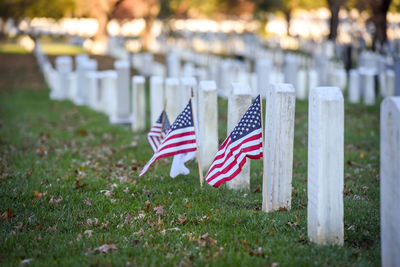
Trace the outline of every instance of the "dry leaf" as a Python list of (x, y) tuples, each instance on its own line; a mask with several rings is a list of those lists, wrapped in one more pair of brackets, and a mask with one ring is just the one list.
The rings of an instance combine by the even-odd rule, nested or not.
[(92, 236), (93, 230), (87, 230), (83, 233), (86, 235), (88, 235), (86, 236), (90, 238)]
[(203, 235), (198, 239), (198, 241), (199, 245), (203, 247), (204, 247), (208, 246), (207, 247), (216, 245), (217, 244), (217, 240), (214, 239), (210, 237), (208, 233), (207, 233)]
[(10, 209), (6, 210), (3, 214), (2, 212), (1, 219), (4, 220), (10, 219), (15, 216), (12, 211), (13, 210)]
[(39, 192), (35, 190), (34, 189), (34, 193), (33, 191), (35, 197), (39, 199), (43, 199), (42, 198), (44, 194)]
[(53, 196), (52, 195), (49, 201), (50, 204), (57, 204), (63, 200), (63, 198), (61, 197), (58, 199), (57, 199)]
[(141, 229), (137, 232), (133, 233), (134, 235), (141, 236), (145, 233), (144, 232), (143, 228), (139, 228)]
[(102, 224), (101, 228), (104, 229), (106, 229), (108, 227), (109, 223), (109, 221), (106, 221), (106, 222)]
[(156, 211), (156, 215), (161, 215), (161, 216), (165, 215), (165, 212), (163, 206), (157, 206), (153, 209)]
[(89, 251), (85, 253), (85, 255), (94, 254), (99, 252), (100, 253), (108, 253), (113, 250), (117, 250), (117, 245), (115, 244), (105, 244), (92, 250), (87, 250)]
[(85, 204), (89, 206), (92, 206), (92, 204), (89, 198), (86, 198), (83, 200), (84, 204)]
[(55, 225), (51, 227), (51, 226), (48, 227), (48, 231), (55, 232), (57, 229), (57, 225)]
[(25, 259), (21, 261), (19, 266), (22, 267), (28, 266), (33, 260), (33, 258), (28, 258), (30, 259)]

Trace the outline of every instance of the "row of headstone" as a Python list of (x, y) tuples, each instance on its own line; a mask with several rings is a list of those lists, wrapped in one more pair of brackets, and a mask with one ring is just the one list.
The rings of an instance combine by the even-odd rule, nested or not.
[[(319, 244), (343, 244), (343, 200), (344, 134), (344, 104), (341, 90), (337, 87), (316, 87), (310, 87), (309, 99), (308, 184), (308, 207), (307, 226), (309, 239)], [(65, 99), (73, 95), (81, 97), (93, 109), (105, 112), (112, 116), (122, 116), (129, 115), (129, 102), (131, 101), (133, 117), (132, 126), (133, 131), (145, 130), (145, 79), (142, 75), (132, 77), (132, 93), (129, 99), (129, 64), (125, 61), (116, 61), (114, 70), (98, 72), (88, 71), (84, 66), (93, 66), (93, 63), (77, 63), (89, 59), (83, 56), (76, 58), (77, 64), (81, 64), (86, 72), (84, 83), (87, 89), (85, 94), (69, 94), (72, 76), (78, 89), (77, 74), (72, 72), (72, 60), (67, 57), (56, 58), (56, 69), (52, 69), (45, 55), (35, 50), (39, 64), (54, 88), (52, 92), (56, 99)], [(273, 84), (267, 89), (264, 160), (265, 168), (263, 183), (263, 210), (268, 212), (291, 207), (294, 125), (296, 91), (291, 84)], [(150, 97), (151, 113), (159, 115), (166, 99), (175, 99), (178, 95), (180, 100), (165, 103), (172, 122), (192, 94), (200, 145), (203, 171), (207, 170), (218, 148), (217, 84), (213, 81), (203, 81), (198, 85), (196, 79), (192, 77), (178, 79), (173, 77), (167, 78), (152, 76), (150, 80)], [(400, 201), (399, 195), (391, 189), (399, 187), (400, 178), (398, 161), (400, 148), (399, 130), (400, 110), (400, 98), (389, 98), (382, 103), (381, 122), (381, 184), (382, 240), (382, 265), (387, 266), (397, 266), (400, 262), (398, 254), (400, 234), (396, 227), (400, 222), (400, 216), (393, 211)], [(232, 130), (251, 103), (253, 89), (246, 83), (233, 83), (228, 100), (228, 133)], [(238, 177), (227, 185), (231, 189), (250, 188), (250, 163), (247, 163)], [(362, 80), (369, 81), (373, 75), (368, 75)]]

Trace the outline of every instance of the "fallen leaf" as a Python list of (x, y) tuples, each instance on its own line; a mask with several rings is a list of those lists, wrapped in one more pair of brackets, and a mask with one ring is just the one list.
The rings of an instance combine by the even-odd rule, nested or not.
[(261, 191), (261, 186), (259, 183), (256, 187), (256, 189), (252, 192), (255, 193), (260, 193)]
[(139, 228), (141, 229), (137, 232), (132, 233), (137, 236), (142, 236), (144, 233), (143, 228)]
[(63, 200), (63, 198), (61, 197), (58, 199), (57, 199), (53, 196), (52, 195), (49, 201), (50, 204), (57, 204)]
[(113, 250), (117, 250), (117, 245), (115, 244), (105, 244), (92, 250), (88, 250), (85, 254), (86, 255), (98, 253), (108, 253)]
[(108, 227), (109, 223), (109, 221), (106, 221), (106, 222), (102, 224), (101, 228), (104, 229), (106, 229)]
[(78, 242), (82, 239), (82, 235), (83, 234), (79, 233), (76, 239), (77, 242), (78, 240)]
[(80, 129), (75, 132), (80, 136), (87, 136), (87, 131)]
[(186, 223), (187, 219), (186, 217), (184, 218), (182, 218), (178, 217), (179, 223), (180, 224), (182, 225)]
[(89, 198), (86, 198), (83, 200), (84, 204), (85, 204), (89, 206), (92, 206), (92, 204)]
[(199, 245), (203, 247), (208, 247), (213, 246), (217, 244), (217, 240), (214, 239), (209, 236), (209, 233), (205, 233), (207, 234), (202, 235), (198, 240)]
[(48, 227), (48, 231), (55, 232), (57, 229), (57, 225), (53, 225), (55, 226), (50, 226)]
[(29, 170), (26, 174), (26, 179), (30, 178), (32, 174), (32, 170)]
[(19, 266), (22, 267), (28, 266), (28, 264), (30, 264), (33, 260), (33, 258), (27, 258), (29, 259), (25, 259), (21, 261)]
[(104, 193), (105, 196), (109, 197), (114, 195), (114, 192), (109, 190), (102, 190), (99, 192)]
[(157, 206), (153, 209), (156, 211), (156, 215), (161, 215), (161, 216), (165, 215), (165, 212), (163, 206)]
[(189, 209), (191, 207), (192, 203), (192, 201), (190, 201), (190, 203), (189, 201), (185, 207), (187, 209)]
[(13, 210), (10, 209), (6, 210), (3, 214), (2, 212), (1, 219), (4, 220), (10, 219), (15, 216), (12, 211)]
[(87, 230), (83, 232), (85, 233), (83, 234), (88, 235), (86, 236), (90, 238), (92, 236), (93, 230)]
[(34, 192), (33, 191), (35, 197), (39, 199), (42, 199), (43, 195), (44, 194), (37, 191), (35, 189)]

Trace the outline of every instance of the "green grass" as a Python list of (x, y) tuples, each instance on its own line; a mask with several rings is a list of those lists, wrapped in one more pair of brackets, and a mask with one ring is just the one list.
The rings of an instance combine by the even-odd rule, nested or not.
[(79, 46), (66, 44), (65, 43), (49, 42), (43, 42), (42, 45), (43, 50), (46, 54), (51, 55), (74, 55), (82, 53), (86, 53), (88, 52)]
[[(368, 107), (346, 104), (345, 147), (345, 184), (344, 203), (345, 246), (317, 246), (307, 240), (307, 102), (296, 102), (296, 109), (292, 210), (266, 214), (260, 211), (262, 196), (258, 188), (262, 182), (262, 161), (252, 161), (251, 190), (232, 191), (225, 188), (215, 189), (207, 185), (200, 189), (196, 162), (190, 163), (191, 175), (169, 179), (170, 160), (162, 160), (143, 177), (138, 179), (138, 172), (152, 154), (144, 133), (132, 133), (128, 126), (111, 126), (104, 115), (82, 107), (76, 107), (68, 101), (58, 102), (48, 100), (49, 89), (35, 90), (16, 88), (0, 88), (0, 212), (4, 215), (0, 222), (0, 265), (19, 265), (23, 259), (32, 259), (31, 266), (122, 265), (128, 263), (142, 265), (155, 265), (268, 266), (274, 263), (284, 266), (330, 265), (335, 266), (372, 266), (380, 264), (379, 195), (379, 147), (379, 106)], [(220, 142), (226, 135), (226, 101), (219, 99)], [(103, 244), (115, 244), (117, 249), (108, 253), (87, 253)], [(8, 209), (14, 215), (10, 218), (4, 218)], [(163, 213), (158, 215), (155, 208), (161, 206)], [(92, 229), (92, 236), (84, 233)], [(210, 237), (201, 239), (207, 232)], [(110, 195), (101, 190), (111, 190)], [(16, 74), (23, 75), (16, 69)]]
[(0, 45), (0, 53), (8, 53), (25, 54), (29, 52), (23, 48), (23, 47), (18, 44), (11, 42), (1, 42)]

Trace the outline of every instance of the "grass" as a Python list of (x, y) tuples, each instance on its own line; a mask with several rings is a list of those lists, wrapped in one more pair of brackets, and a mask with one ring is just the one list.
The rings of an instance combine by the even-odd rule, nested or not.
[(74, 55), (83, 53), (87, 53), (88, 52), (81, 47), (76, 45), (72, 45), (64, 43), (48, 42), (43, 42), (42, 45), (43, 50), (46, 54), (51, 55), (61, 55), (59, 54), (66, 55)]
[(0, 45), (0, 53), (10, 53), (23, 54), (27, 54), (28, 52), (23, 47), (18, 44), (11, 42), (1, 42)]
[[(379, 161), (379, 104), (372, 107), (346, 104), (345, 141), (345, 180), (344, 203), (345, 246), (317, 246), (307, 240), (307, 102), (298, 101), (296, 105), (292, 210), (266, 214), (260, 211), (262, 195), (259, 189), (262, 182), (262, 161), (252, 161), (251, 190), (233, 191), (224, 188), (216, 189), (206, 185), (203, 189), (199, 188), (198, 175), (195, 162), (190, 163), (191, 175), (168, 178), (170, 160), (161, 160), (157, 168), (153, 167), (145, 177), (138, 178), (138, 172), (152, 154), (144, 133), (132, 133), (129, 127), (110, 125), (106, 117), (85, 107), (77, 107), (67, 101), (57, 102), (48, 100), (49, 91), (43, 83), (41, 89), (20, 88), (11, 82), (0, 87), (0, 196), (1, 227), (0, 236), (0, 265), (15, 266), (27, 259), (32, 266), (111, 265), (156, 265), (267, 266), (277, 263), (282, 266), (330, 265), (337, 266), (372, 266), (380, 264), (379, 193), (378, 165)], [(226, 101), (219, 100), (220, 142), (226, 137)], [(18, 77), (24, 80), (27, 62), (24, 68), (17, 64), (10, 67)], [(94, 249), (106, 244), (110, 250), (106, 253)], [(34, 66), (33, 57), (27, 54), (26, 61)], [(32, 67), (31, 72), (38, 72)]]

